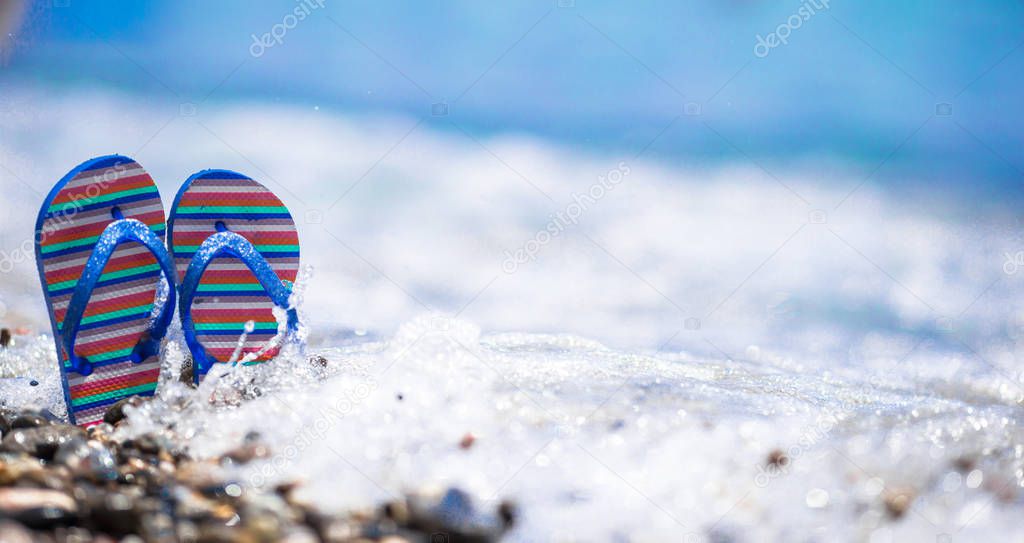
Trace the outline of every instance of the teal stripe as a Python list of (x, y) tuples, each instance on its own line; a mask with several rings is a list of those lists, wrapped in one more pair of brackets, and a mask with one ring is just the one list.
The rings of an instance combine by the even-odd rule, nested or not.
[(148, 193), (157, 193), (157, 188), (154, 184), (150, 186), (126, 190), (118, 192), (102, 194), (92, 198), (84, 198), (52, 205), (48, 207), (48, 213), (67, 210), (69, 207), (74, 208), (79, 208), (88, 206), (93, 204), (111, 201), (125, 197)]
[(134, 307), (85, 317), (81, 320), (81, 324), (90, 324), (107, 320), (111, 320), (133, 314), (150, 314), (155, 304), (149, 303)]
[[(88, 357), (89, 362), (101, 362), (121, 357), (127, 357), (133, 352), (134, 348), (128, 348), (126, 349), (122, 349)], [(69, 361), (64, 361), (64, 366), (67, 368), (71, 367)]]
[[(245, 328), (246, 323), (199, 323), (195, 324), (195, 329), (199, 331), (224, 330), (229, 330), (242, 332)], [(277, 331), (279, 325), (275, 322), (268, 323), (255, 323), (254, 331)]]
[(257, 283), (251, 284), (200, 284), (197, 288), (197, 292), (224, 291), (247, 291), (263, 293), (264, 291), (263, 287)]
[[(299, 250), (299, 245), (270, 245), (263, 244), (254, 246), (259, 252), (295, 252)], [(174, 250), (176, 254), (183, 253), (193, 253), (197, 252), (200, 246), (198, 245), (175, 245)]]
[[(69, 248), (90, 245), (94, 245), (100, 236), (99, 235), (43, 246), (40, 253), (45, 254), (54, 252)], [(165, 228), (165, 224), (162, 222), (156, 225), (149, 226), (150, 229), (156, 233), (162, 232)]]
[(268, 213), (282, 213), (287, 212), (286, 206), (182, 206), (177, 208), (176, 215), (189, 214), (206, 214), (219, 212), (224, 213), (259, 214)]

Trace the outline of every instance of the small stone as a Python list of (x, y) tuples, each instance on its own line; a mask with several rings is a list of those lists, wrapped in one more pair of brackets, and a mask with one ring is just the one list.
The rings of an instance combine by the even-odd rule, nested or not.
[(962, 474), (970, 473), (974, 468), (976, 464), (976, 460), (970, 457), (964, 456), (958, 458), (953, 461), (953, 466), (956, 470)]
[(459, 445), (461, 449), (466, 450), (470, 449), (474, 444), (477, 438), (471, 433), (466, 433), (460, 441)]
[(138, 532), (141, 527), (140, 519), (134, 508), (134, 499), (125, 493), (114, 491), (108, 492), (94, 496), (89, 507), (89, 519), (96, 529), (115, 536), (121, 537)]
[(439, 516), (448, 522), (453, 524), (463, 522), (471, 518), (475, 512), (474, 504), (470, 495), (461, 489), (457, 488), (450, 488), (443, 496), (435, 509)]
[(282, 537), (280, 540), (283, 543), (319, 543), (320, 540), (314, 531), (305, 527), (300, 526), (298, 527), (290, 528)]
[(147, 456), (164, 456), (169, 458), (169, 451), (173, 446), (168, 438), (163, 435), (152, 433), (148, 433), (126, 441), (122, 444), (125, 449), (133, 449)]
[(384, 516), (394, 521), (400, 525), (404, 525), (408, 523), (409, 519), (409, 509), (405, 500), (397, 500), (386, 503), (383, 508), (383, 512)]
[(244, 532), (235, 527), (231, 527), (221, 524), (215, 524), (205, 523), (199, 526), (198, 537), (194, 540), (197, 543), (254, 543), (258, 540), (251, 535)]
[(906, 488), (895, 488), (893, 489), (887, 489), (883, 494), (883, 501), (887, 513), (891, 518), (896, 519), (902, 518), (910, 508), (917, 494), (912, 489)]
[[(176, 530), (174, 519), (169, 514), (161, 512), (155, 512), (142, 516), (140, 532), (143, 537), (139, 541), (173, 542), (176, 541), (195, 541), (197, 537), (181, 537), (182, 532)], [(124, 538), (121, 543), (125, 543)]]
[(191, 356), (187, 356), (181, 365), (180, 372), (178, 376), (178, 381), (193, 387), (195, 386), (193, 378), (193, 372), (194, 362)]
[(493, 514), (478, 510), (471, 496), (463, 490), (452, 487), (440, 496), (411, 496), (409, 500), (409, 521), (402, 527), (430, 534), (435, 533), (444, 533), (453, 541), (497, 541), (514, 520), (516, 515), (513, 507), (499, 508)]
[(0, 520), (0, 541), (7, 543), (33, 543), (34, 538), (32, 533), (20, 524), (13, 522), (4, 520)]
[(52, 422), (41, 414), (35, 413), (24, 413), (19, 415), (11, 421), (10, 425), (12, 429), (25, 428), (34, 428), (48, 425)]
[(108, 423), (103, 422), (87, 428), (89, 439), (108, 444), (113, 442), (111, 435), (114, 430), (113, 426)]
[(224, 458), (239, 464), (244, 464), (256, 459), (266, 458), (270, 456), (270, 449), (265, 445), (258, 442), (249, 442), (235, 448), (224, 454)]
[(789, 458), (781, 449), (774, 449), (769, 454), (766, 461), (766, 467), (785, 468), (789, 463)]
[(73, 498), (67, 494), (58, 491), (32, 488), (0, 488), (0, 517), (13, 519), (31, 528), (51, 528), (56, 526), (70, 524), (77, 519), (78, 508)]
[(320, 537), (325, 543), (348, 543), (353, 541), (359, 532), (358, 528), (351, 522), (343, 519), (323, 516), (317, 516), (313, 519), (316, 523), (315, 526)]
[(35, 480), (41, 478), (45, 470), (39, 461), (24, 453), (14, 454), (6, 453), (0, 456), (0, 486), (12, 486), (16, 484)]
[(499, 505), (498, 510), (498, 514), (504, 525), (505, 529), (509, 529), (513, 527), (519, 515), (518, 508), (515, 503), (508, 501), (502, 501)]
[(124, 419), (125, 415), (124, 411), (126, 407), (137, 407), (147, 402), (148, 398), (137, 396), (133, 396), (121, 400), (115, 403), (110, 407), (106, 411), (103, 419), (105, 423), (115, 425)]
[(98, 482), (105, 481), (113, 481), (119, 478), (115, 458), (109, 450), (97, 441), (89, 441), (81, 437), (74, 437), (60, 446), (54, 456), (54, 462), (68, 466), (74, 475), (88, 477)]
[(172, 521), (171, 525), (173, 530), (172, 535), (168, 540), (175, 541), (197, 541), (199, 536), (199, 529), (196, 523), (186, 520), (179, 520), (176, 524)]
[(297, 491), (301, 485), (297, 482), (293, 481), (283, 482), (275, 485), (274, 492), (285, 501), (294, 506), (307, 505), (297, 500)]
[(58, 448), (63, 444), (75, 437), (82, 437), (86, 435), (85, 431), (78, 427), (63, 425), (51, 425), (32, 428), (22, 428), (14, 429), (0, 441), (0, 452), (22, 452), (47, 461), (52, 460)]
[(187, 518), (199, 521), (217, 517), (217, 503), (213, 500), (207, 498), (195, 491), (184, 487), (177, 487), (174, 492), (176, 504), (174, 512), (176, 517)]

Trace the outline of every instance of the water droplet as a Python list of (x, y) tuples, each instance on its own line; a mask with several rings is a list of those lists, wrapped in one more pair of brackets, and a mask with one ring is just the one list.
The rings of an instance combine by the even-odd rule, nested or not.
[(975, 469), (968, 474), (966, 478), (966, 485), (970, 488), (974, 489), (978, 488), (981, 484), (983, 480), (983, 474), (981, 470)]
[(824, 489), (816, 488), (809, 491), (805, 497), (805, 501), (808, 507), (815, 508), (822, 508), (828, 505), (829, 501), (829, 495)]

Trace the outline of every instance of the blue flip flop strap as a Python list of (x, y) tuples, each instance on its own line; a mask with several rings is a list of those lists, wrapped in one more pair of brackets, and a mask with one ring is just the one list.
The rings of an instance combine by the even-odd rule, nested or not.
[(289, 331), (295, 331), (298, 326), (298, 316), (294, 308), (290, 308), (291, 289), (285, 286), (260, 252), (245, 237), (230, 231), (222, 231), (209, 236), (201, 245), (192, 259), (180, 285), (179, 312), (186, 341), (193, 355), (194, 373), (195, 377), (205, 374), (215, 362), (207, 354), (195, 336), (191, 308), (201, 277), (212, 260), (220, 256), (226, 255), (238, 258), (251, 270), (261, 286), (274, 304), (287, 310)]
[(175, 306), (175, 293), (174, 284), (175, 272), (173, 264), (163, 242), (147, 225), (136, 219), (119, 219), (109, 224), (100, 236), (84, 268), (82, 277), (77, 282), (61, 327), (63, 345), (73, 371), (82, 375), (91, 375), (92, 368), (88, 361), (80, 358), (74, 352), (74, 346), (79, 327), (87, 305), (107, 263), (118, 245), (127, 241), (134, 241), (146, 247), (156, 258), (164, 275), (170, 286), (168, 298), (161, 309), (151, 328), (148, 339), (138, 346), (135, 352), (140, 354), (132, 359), (137, 363), (159, 351), (159, 342), (163, 337), (173, 317), (173, 310)]

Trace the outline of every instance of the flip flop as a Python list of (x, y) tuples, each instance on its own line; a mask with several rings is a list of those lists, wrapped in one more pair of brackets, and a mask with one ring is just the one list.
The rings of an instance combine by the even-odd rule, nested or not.
[(204, 170), (191, 176), (179, 190), (171, 210), (169, 221), (169, 246), (175, 261), (180, 286), (179, 312), (186, 341), (193, 358), (193, 380), (198, 384), (215, 363), (234, 362), (240, 354), (252, 359), (243, 363), (252, 364), (271, 359), (279, 353), (282, 329), (274, 312), (276, 306), (287, 315), (285, 329), (294, 331), (298, 324), (297, 313), (290, 306), (289, 299), (299, 266), (299, 240), (294, 222), (287, 208), (275, 194), (247, 176), (227, 170)]
[[(63, 177), (46, 197), (37, 219), (35, 242), (37, 265), (51, 321), (70, 422), (87, 427), (101, 422), (106, 408), (121, 399), (137, 395), (153, 395), (159, 379), (159, 346), (174, 312), (174, 268), (163, 242), (165, 227), (163, 206), (157, 188), (149, 174), (134, 160), (117, 154), (88, 160)], [(170, 284), (165, 290), (169, 294), (157, 315), (153, 315), (161, 285), (161, 273)]]

